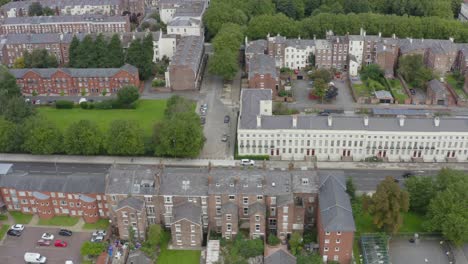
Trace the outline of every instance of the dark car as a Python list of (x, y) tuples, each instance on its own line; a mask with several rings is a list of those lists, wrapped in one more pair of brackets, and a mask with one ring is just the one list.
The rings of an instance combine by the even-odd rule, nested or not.
[(404, 178), (408, 178), (413, 176), (413, 173), (409, 172), (407, 172), (403, 174), (402, 177)]
[(72, 231), (65, 229), (61, 229), (58, 234), (62, 236), (72, 236)]
[(205, 117), (201, 117), (200, 120), (200, 121), (203, 126), (206, 122), (206, 118)]
[(230, 121), (230, 116), (226, 115), (224, 118), (224, 123), (229, 123)]
[(409, 89), (411, 94), (413, 95), (417, 94), (416, 93), (415, 89)]
[(22, 232), (17, 230), (9, 229), (11, 230), (8, 230), (7, 234), (10, 236), (14, 236), (18, 237), (21, 236)]

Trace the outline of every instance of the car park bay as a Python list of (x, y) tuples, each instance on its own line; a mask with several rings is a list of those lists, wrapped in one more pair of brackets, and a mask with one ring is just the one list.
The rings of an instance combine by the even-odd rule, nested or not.
[[(47, 263), (65, 263), (66, 260), (72, 260), (76, 263), (80, 263), (80, 249), (83, 243), (90, 239), (92, 231), (86, 232), (73, 232), (73, 236), (60, 236), (58, 233), (61, 228), (55, 227), (32, 227), (26, 226), (20, 237), (5, 236), (3, 241), (0, 244), (0, 263), (17, 264), (24, 264), (24, 254), (27, 252), (39, 253), (47, 258)], [(40, 246), (36, 244), (44, 233), (52, 233), (56, 238), (67, 242), (67, 247), (55, 247), (54, 245), (55, 239), (50, 246)]]

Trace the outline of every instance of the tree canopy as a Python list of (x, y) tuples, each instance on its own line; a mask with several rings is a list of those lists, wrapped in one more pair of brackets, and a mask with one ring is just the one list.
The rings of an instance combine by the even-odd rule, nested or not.
[(46, 49), (35, 49), (30, 53), (26, 50), (23, 55), (24, 61), (24, 67), (27, 68), (56, 68), (58, 65), (57, 57), (53, 54), (49, 53)]
[(106, 135), (105, 144), (107, 151), (108, 155), (125, 155), (132, 156), (144, 154), (145, 150), (144, 144), (143, 131), (137, 122), (130, 120), (116, 120), (111, 123)]
[(8, 121), (3, 118), (0, 117), (0, 151), (1, 153), (10, 152), (14, 150), (15, 148), (14, 141), (15, 143), (14, 137), (15, 139), (16, 133), (16, 125), (12, 122)]
[(399, 66), (398, 71), (403, 77), (412, 87), (421, 88), (425, 88), (427, 82), (433, 78), (432, 70), (425, 66), (422, 55), (418, 54), (416, 55), (408, 55), (400, 57), (399, 62)]
[(73, 155), (94, 155), (100, 153), (103, 141), (103, 136), (96, 124), (88, 120), (80, 120), (73, 123), (68, 127), (64, 137), (65, 153)]
[(133, 86), (125, 86), (120, 89), (117, 93), (117, 100), (120, 105), (125, 108), (131, 108), (131, 105), (135, 103), (138, 100), (140, 95), (137, 87)]
[(37, 154), (48, 155), (52, 154), (59, 153), (63, 150), (63, 137), (61, 132), (56, 126), (56, 125), (48, 120), (41, 118), (30, 118), (26, 120), (23, 128), (24, 138), (23, 149), (33, 154)]

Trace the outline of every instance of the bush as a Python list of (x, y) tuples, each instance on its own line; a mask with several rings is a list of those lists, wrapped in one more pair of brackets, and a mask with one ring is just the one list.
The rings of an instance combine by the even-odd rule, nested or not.
[(73, 101), (63, 100), (59, 100), (55, 102), (55, 107), (58, 109), (72, 109), (74, 107), (74, 103)]
[(113, 109), (114, 100), (104, 100), (101, 102), (94, 103), (94, 108), (97, 109), (104, 110)]
[(152, 87), (164, 87), (166, 85), (165, 80), (156, 79), (152, 81)]
[(239, 160), (242, 159), (259, 160), (269, 160), (269, 155), (237, 155), (235, 158)]
[(272, 246), (275, 246), (279, 244), (280, 243), (280, 239), (276, 236), (274, 234), (270, 234), (268, 237), (268, 244)]

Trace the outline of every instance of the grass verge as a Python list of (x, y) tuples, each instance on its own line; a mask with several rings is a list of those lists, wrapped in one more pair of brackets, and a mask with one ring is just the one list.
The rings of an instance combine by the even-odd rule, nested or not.
[(0, 240), (2, 240), (9, 228), (9, 225), (3, 224), (0, 229)]
[(55, 216), (55, 217), (48, 219), (39, 219), (39, 220), (38, 224), (41, 225), (60, 226), (73, 226), (78, 223), (79, 219), (78, 217), (60, 216)]
[(31, 220), (33, 216), (32, 214), (25, 214), (21, 212), (13, 211), (14, 212), (9, 212), (12, 217), (14, 218), (15, 222), (15, 224), (28, 224)]
[(108, 228), (109, 224), (109, 220), (107, 219), (100, 219), (95, 223), (85, 223), (83, 226), (84, 229), (90, 229), (94, 230), (95, 229), (100, 230), (102, 229), (106, 230)]

